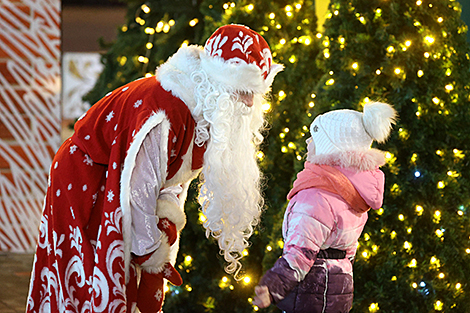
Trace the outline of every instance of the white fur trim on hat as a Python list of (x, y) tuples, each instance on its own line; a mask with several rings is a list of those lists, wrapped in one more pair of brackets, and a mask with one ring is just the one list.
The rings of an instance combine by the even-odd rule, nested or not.
[(195, 107), (194, 91), (192, 89), (196, 85), (191, 81), (191, 76), (194, 72), (203, 71), (210, 79), (233, 89), (233, 90), (264, 94), (270, 91), (270, 87), (276, 74), (284, 68), (281, 64), (273, 64), (270, 69), (266, 80), (262, 76), (262, 72), (260, 68), (254, 64), (239, 63), (237, 64), (228, 62), (221, 58), (216, 56), (207, 56), (202, 46), (190, 45), (192, 46), (182, 47), (162, 65), (156, 71), (157, 78), (160, 82), (163, 88), (184, 101), (190, 109)]

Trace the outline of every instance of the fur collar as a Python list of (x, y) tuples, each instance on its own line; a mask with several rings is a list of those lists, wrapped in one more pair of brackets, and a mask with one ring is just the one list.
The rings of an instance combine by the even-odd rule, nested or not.
[(321, 165), (338, 166), (342, 168), (347, 168), (358, 172), (374, 170), (381, 166), (385, 164), (385, 156), (383, 151), (376, 149), (368, 149), (370, 150), (358, 151), (348, 151), (336, 153), (319, 155), (307, 156), (307, 161), (313, 164)]

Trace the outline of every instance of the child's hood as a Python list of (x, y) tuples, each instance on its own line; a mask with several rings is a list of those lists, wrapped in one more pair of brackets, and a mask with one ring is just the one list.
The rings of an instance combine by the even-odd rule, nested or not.
[(342, 168), (336, 165), (336, 168), (342, 172), (351, 182), (355, 188), (367, 204), (373, 209), (379, 209), (382, 205), (383, 201), (384, 185), (385, 180), (384, 173), (380, 169), (365, 171), (357, 172), (353, 170), (346, 168)]

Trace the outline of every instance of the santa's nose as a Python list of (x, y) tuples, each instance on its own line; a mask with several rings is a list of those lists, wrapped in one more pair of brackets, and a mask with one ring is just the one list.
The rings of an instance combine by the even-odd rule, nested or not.
[(245, 93), (240, 93), (240, 101), (242, 101), (245, 105), (249, 107), (253, 106), (253, 100), (254, 96), (253, 94)]

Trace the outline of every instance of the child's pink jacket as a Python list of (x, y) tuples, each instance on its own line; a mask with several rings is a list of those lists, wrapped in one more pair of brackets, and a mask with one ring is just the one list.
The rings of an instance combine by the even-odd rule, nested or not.
[[(354, 168), (344, 168), (337, 166), (313, 165), (306, 161), (306, 169), (302, 172), (304, 185), (297, 184), (301, 179), (300, 174), (289, 196), (290, 202), (285, 213), (283, 226), (284, 248), (283, 255), (269, 271), (264, 275), (259, 284), (268, 286), (273, 302), (286, 312), (306, 313), (323, 312), (347, 312), (351, 309), (353, 297), (353, 262), (356, 252), (358, 241), (368, 217), (367, 210), (352, 209), (351, 203), (363, 201), (365, 206), (377, 209), (382, 206), (384, 186), (384, 174), (375, 165), (374, 169), (358, 171)], [(308, 178), (309, 170), (328, 168), (337, 173), (344, 179), (348, 181), (349, 188), (336, 188), (338, 181), (328, 182), (333, 189), (322, 186), (318, 187), (318, 175), (313, 175), (312, 184), (310, 188)], [(317, 257), (318, 252), (329, 248), (346, 251), (346, 258)]]

